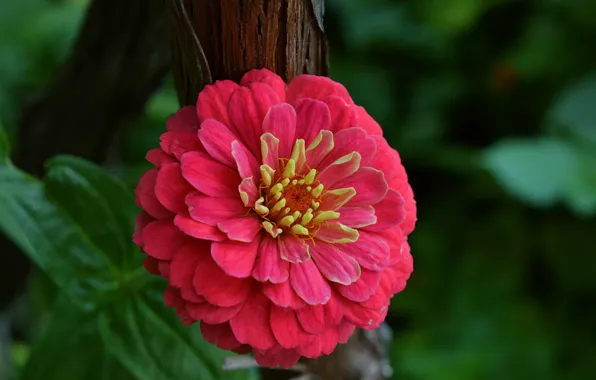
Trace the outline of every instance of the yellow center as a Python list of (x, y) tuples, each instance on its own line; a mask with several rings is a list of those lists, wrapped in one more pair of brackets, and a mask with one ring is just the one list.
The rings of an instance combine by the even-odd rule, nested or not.
[(278, 172), (265, 164), (261, 166), (261, 181), (260, 186), (261, 196), (256, 202), (254, 209), (263, 219), (262, 226), (274, 238), (283, 233), (290, 233), (298, 237), (308, 239), (313, 237), (322, 222), (339, 218), (340, 214), (334, 211), (320, 211), (321, 199), (325, 191), (324, 186), (317, 179), (318, 172), (314, 169), (308, 170), (304, 162), (304, 140), (297, 140), (290, 159), (278, 159)]

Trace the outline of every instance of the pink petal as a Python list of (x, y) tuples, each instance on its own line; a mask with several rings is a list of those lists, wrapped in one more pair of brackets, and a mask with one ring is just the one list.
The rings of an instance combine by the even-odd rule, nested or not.
[(346, 321), (344, 321), (338, 326), (339, 338), (339, 343), (343, 344), (347, 343), (348, 340), (355, 330), (356, 326)]
[(312, 143), (307, 147), (306, 154), (306, 163), (309, 167), (314, 168), (320, 167), (320, 164), (324, 159), (331, 151), (334, 147), (334, 143), (333, 134), (329, 131), (320, 131), (320, 140), (317, 140), (319, 136), (318, 135)]
[(357, 126), (357, 116), (353, 106), (346, 103), (342, 98), (335, 96), (328, 96), (321, 100), (328, 105), (331, 117), (331, 125), (329, 130), (335, 133), (348, 128)]
[(319, 270), (327, 280), (344, 285), (349, 285), (356, 281), (360, 276), (360, 267), (357, 261), (353, 258), (345, 254), (340, 250), (332, 245), (323, 243), (322, 242), (312, 247), (311, 248), (312, 255)]
[(159, 275), (165, 278), (169, 278), (170, 276), (170, 262), (168, 261), (159, 261), (158, 263)]
[(405, 192), (400, 193), (403, 197), (405, 202), (405, 206), (406, 216), (404, 221), (402, 222), (401, 227), (403, 231), (406, 235), (410, 234), (414, 229), (416, 224), (417, 217), (416, 216), (416, 210), (417, 210), (412, 189), (408, 183)]
[(234, 141), (232, 144), (232, 154), (234, 158), (237, 165), (238, 172), (243, 179), (252, 177), (256, 177), (260, 174), (259, 165), (258, 161), (248, 149), (238, 141)]
[(158, 200), (155, 193), (155, 187), (157, 176), (159, 169), (155, 168), (148, 171), (142, 175), (135, 191), (136, 197), (141, 208), (154, 218), (159, 219), (166, 218), (172, 216), (172, 212), (165, 208)]
[(309, 260), (303, 263), (290, 265), (290, 283), (297, 294), (308, 304), (313, 305), (323, 304), (327, 302), (331, 296), (331, 290), (327, 282), (323, 277), (313, 261)]
[(309, 305), (298, 310), (296, 310), (296, 314), (300, 323), (304, 330), (312, 334), (317, 334), (321, 332), (325, 328), (326, 322), (324, 305), (311, 306)]
[(282, 307), (288, 307), (292, 309), (298, 309), (303, 307), (307, 304), (300, 298), (292, 288), (289, 282), (285, 281), (278, 284), (267, 282), (262, 285), (262, 290), (264, 295), (276, 305)]
[(248, 178), (244, 178), (238, 188), (239, 194), (241, 199), (243, 203), (246, 207), (254, 207), (256, 202), (260, 195), (252, 176)]
[(300, 358), (300, 354), (296, 350), (290, 349), (291, 350), (284, 349), (278, 346), (264, 351), (254, 350), (254, 357), (256, 361), (260, 366), (264, 366), (270, 368), (274, 368), (278, 366), (284, 369), (289, 369), (295, 365)]
[(199, 121), (197, 113), (197, 109), (193, 106), (185, 106), (179, 110), (172, 116), (166, 121), (166, 127), (168, 131), (176, 131), (174, 132), (183, 131), (196, 132), (199, 128)]
[(358, 126), (366, 130), (369, 134), (374, 135), (382, 135), (383, 131), (379, 125), (366, 111), (363, 107), (359, 106), (355, 106), (354, 108), (356, 112), (358, 120)]
[(377, 289), (379, 284), (380, 278), (379, 272), (363, 269), (360, 278), (355, 282), (350, 285), (341, 285), (337, 284), (336, 287), (340, 294), (352, 301), (357, 302), (362, 302), (368, 300)]
[(328, 327), (337, 326), (342, 320), (344, 315), (341, 301), (337, 299), (342, 297), (333, 290), (333, 294), (328, 303), (323, 305), (325, 318), (325, 325)]
[(174, 156), (179, 160), (184, 153), (194, 151), (203, 151), (204, 149), (198, 137), (197, 132), (183, 131), (178, 132), (166, 132), (160, 136), (160, 146), (165, 152)]
[(286, 260), (281, 259), (276, 239), (274, 239), (268, 235), (265, 235), (262, 239), (258, 254), (252, 273), (253, 278), (259, 281), (264, 282), (269, 281), (273, 283), (280, 283), (286, 281), (289, 276), (289, 264)]
[(281, 103), (281, 104), (271, 107), (267, 113), (262, 126), (263, 133), (270, 133), (279, 140), (279, 156), (282, 158), (290, 158), (292, 148), (295, 141), (296, 123), (296, 112), (292, 106), (286, 103)]
[(202, 303), (187, 303), (186, 308), (190, 316), (196, 320), (210, 324), (220, 324), (228, 321), (238, 314), (238, 313), (242, 307), (242, 303), (231, 307), (221, 307), (212, 305), (206, 302)]
[(356, 190), (353, 188), (346, 188), (342, 189), (337, 189), (325, 192), (323, 192), (321, 199), (321, 205), (319, 209), (320, 211), (329, 210), (339, 210), (352, 198), (356, 195)]
[(230, 325), (234, 334), (239, 341), (260, 350), (266, 350), (277, 344), (270, 325), (270, 312), (271, 302), (261, 295), (256, 295), (246, 301), (238, 314), (230, 321)]
[(377, 222), (377, 218), (375, 214), (375, 209), (371, 206), (364, 206), (362, 207), (342, 207), (341, 209), (340, 216), (338, 222), (349, 227), (356, 228), (361, 228), (367, 226), (373, 225)]
[(153, 257), (148, 256), (144, 258), (143, 263), (144, 268), (151, 274), (155, 275), (159, 275), (159, 260), (153, 258)]
[(267, 165), (271, 167), (272, 169), (277, 170), (279, 165), (278, 161), (279, 155), (279, 146), (280, 140), (270, 133), (265, 133), (260, 138), (261, 142), (261, 146), (262, 162)]
[(382, 136), (376, 135), (370, 135), (369, 137), (375, 141), (377, 148), (375, 155), (368, 165), (383, 172), (388, 183), (390, 183), (398, 174), (399, 167), (402, 167), (399, 155), (394, 149), (389, 146), (387, 142)]
[(226, 274), (215, 262), (210, 255), (206, 254), (201, 257), (193, 278), (193, 284), (195, 289), (198, 294), (206, 298), (207, 302), (220, 306), (227, 307), (233, 306), (241, 303), (245, 301), (249, 295), (253, 293), (253, 280), (249, 279), (232, 277)]
[(198, 295), (194, 289), (193, 284), (193, 278), (199, 261), (200, 255), (208, 254), (210, 247), (208, 243), (203, 241), (194, 241), (185, 245), (178, 249), (171, 262), (170, 269), (169, 284), (180, 289), (180, 294), (183, 299), (192, 302), (203, 302), (204, 298)]
[(359, 231), (358, 231), (342, 225), (341, 223), (335, 222), (328, 222), (323, 224), (316, 234), (316, 239), (325, 242), (332, 244), (341, 243), (352, 243), (358, 240)]
[(380, 231), (395, 227), (401, 224), (405, 219), (406, 215), (404, 207), (405, 203), (401, 195), (396, 190), (389, 190), (386, 196), (378, 203), (373, 206), (375, 210), (375, 214), (377, 217), (377, 223), (373, 225), (367, 226), (366, 230), (375, 231)]
[(205, 340), (215, 345), (220, 348), (226, 350), (231, 350), (241, 346), (242, 345), (236, 338), (231, 328), (229, 323), (215, 324), (210, 324), (203, 322), (201, 322), (200, 326), (202, 334)]
[(143, 249), (149, 255), (160, 260), (170, 260), (175, 252), (185, 243), (188, 242), (188, 238), (174, 226), (171, 220), (158, 220), (150, 223), (143, 229), (142, 238), (145, 243)]
[(230, 119), (242, 141), (258, 160), (260, 157), (260, 142), (259, 138), (262, 133), (263, 120), (271, 107), (279, 103), (279, 99), (274, 91), (270, 86), (260, 83), (253, 83), (248, 87), (241, 87), (235, 91), (230, 100), (229, 109)]
[(278, 97), (281, 102), (284, 102), (286, 97), (285, 91), (286, 85), (282, 78), (278, 75), (274, 73), (267, 69), (253, 69), (246, 73), (242, 78), (240, 82), (241, 86), (248, 86), (253, 83), (263, 83), (268, 85), (274, 90)]
[(329, 130), (330, 128), (331, 118), (329, 110), (326, 104), (320, 101), (306, 98), (302, 98), (297, 100), (295, 104), (296, 114), (296, 138), (304, 139), (307, 147), (311, 143), (321, 130)]
[(356, 152), (353, 152), (336, 160), (335, 162), (328, 166), (319, 174), (318, 179), (325, 187), (327, 189), (332, 189), (337, 188), (335, 184), (355, 173), (360, 167), (360, 154)]
[(293, 79), (287, 87), (286, 98), (288, 103), (293, 104), (300, 98), (310, 98), (318, 100), (322, 99), (330, 95), (338, 96), (350, 104), (354, 104), (348, 92), (344, 86), (326, 77), (310, 75), (299, 75)]
[(186, 195), (194, 190), (192, 186), (183, 178), (180, 168), (180, 164), (176, 163), (169, 163), (161, 166), (156, 178), (155, 191), (156, 197), (164, 207), (175, 213), (184, 212), (187, 208), (185, 202)]
[(255, 216), (247, 216), (241, 218), (233, 219), (218, 223), (218, 228), (227, 234), (228, 238), (235, 241), (249, 243), (253, 241), (261, 229), (261, 219)]
[(190, 215), (194, 220), (214, 226), (218, 226), (218, 223), (227, 221), (233, 219), (244, 217), (248, 211), (239, 198), (214, 198), (202, 195), (198, 193), (191, 193), (186, 198), (186, 202), (189, 208)]
[(332, 353), (337, 345), (339, 340), (339, 336), (338, 331), (336, 327), (328, 328), (321, 333), (316, 335), (312, 342), (299, 347), (297, 349), (298, 352), (305, 357), (312, 359), (318, 358), (322, 355), (328, 355)]
[(252, 271), (261, 239), (260, 236), (249, 243), (246, 243), (233, 241), (213, 242), (211, 248), (211, 254), (216, 263), (222, 268), (225, 273), (233, 277), (244, 278), (249, 277)]
[(177, 161), (169, 154), (165, 153), (161, 148), (155, 148), (150, 150), (149, 150), (145, 157), (149, 162), (158, 167), (165, 163), (172, 163)]
[(396, 265), (401, 258), (404, 247), (407, 243), (406, 237), (400, 227), (393, 228), (375, 233), (371, 233), (374, 235), (381, 236), (389, 246), (390, 252), (389, 265)]
[(198, 136), (204, 147), (211, 157), (219, 162), (233, 168), (237, 166), (232, 154), (231, 150), (232, 142), (238, 139), (229, 129), (227, 126), (213, 119), (207, 119), (201, 124), (201, 128), (198, 132)]
[(353, 127), (334, 133), (334, 148), (319, 165), (319, 168), (324, 168), (331, 164), (337, 159), (353, 152), (358, 152), (361, 158), (360, 165), (362, 167), (367, 166), (368, 164), (373, 158), (376, 152), (376, 143), (374, 139), (368, 136), (368, 134), (361, 128), (357, 127)]
[(389, 302), (386, 303), (388, 304), (379, 309), (374, 309), (368, 308), (357, 303), (344, 304), (345, 316), (347, 321), (356, 325), (357, 327), (368, 330), (378, 328), (385, 318), (388, 311)]
[(190, 217), (187, 211), (176, 215), (174, 219), (174, 224), (185, 234), (193, 238), (214, 241), (222, 241), (228, 239), (227, 235), (219, 230), (217, 227), (196, 221)]
[(144, 243), (142, 236), (142, 232), (143, 228), (155, 219), (143, 211), (136, 216), (135, 221), (135, 230), (133, 236), (133, 242), (141, 248), (143, 247)]
[(308, 343), (314, 339), (314, 336), (305, 331), (299, 323), (293, 309), (281, 308), (273, 305), (271, 308), (270, 322), (273, 333), (280, 346), (284, 348), (289, 349)]
[(190, 184), (203, 193), (209, 196), (222, 198), (238, 196), (238, 186), (242, 180), (236, 171), (224, 165), (212, 160), (207, 154), (200, 152), (190, 152), (183, 155), (182, 160), (182, 175)]
[(280, 257), (285, 260), (291, 263), (301, 263), (306, 261), (310, 259), (309, 247), (304, 241), (298, 238), (293, 235), (283, 236), (279, 239), (279, 247)]
[(384, 269), (389, 265), (390, 253), (390, 248), (385, 239), (381, 236), (377, 234), (364, 231), (359, 231), (359, 237), (356, 242), (340, 245), (339, 247), (343, 252), (352, 257), (364, 268), (376, 271)]
[(214, 119), (228, 126), (231, 126), (230, 120), (228, 114), (228, 106), (232, 93), (240, 87), (232, 81), (228, 80), (220, 80), (211, 85), (206, 85), (199, 94), (197, 102), (197, 112), (201, 123), (207, 119)]
[(349, 206), (365, 206), (374, 204), (380, 201), (386, 196), (388, 189), (388, 185), (382, 172), (376, 169), (369, 167), (363, 167), (350, 176), (338, 182), (333, 186), (336, 188), (344, 188), (353, 187), (356, 191), (356, 195), (346, 204)]

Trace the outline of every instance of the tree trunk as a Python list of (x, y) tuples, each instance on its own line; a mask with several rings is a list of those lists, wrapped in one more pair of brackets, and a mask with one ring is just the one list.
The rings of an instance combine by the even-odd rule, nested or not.
[[(195, 105), (198, 94), (204, 86), (220, 79), (239, 81), (243, 74), (253, 68), (266, 68), (278, 74), (287, 82), (297, 75), (306, 73), (320, 75), (328, 75), (327, 44), (323, 27), (324, 0), (169, 0), (174, 36), (174, 75), (178, 94), (181, 105)], [(357, 331), (346, 345), (340, 345), (332, 355), (303, 362), (306, 372), (301, 375), (292, 371), (262, 369), (261, 373), (264, 380), (289, 378), (333, 380), (381, 380), (391, 375), (385, 347), (386, 340), (382, 336), (383, 330)]]
[[(114, 136), (126, 122), (137, 117), (149, 97), (162, 81), (170, 66), (171, 56), (169, 45), (169, 27), (165, 0), (96, 0), (91, 4), (72, 54), (48, 88), (22, 111), (18, 140), (13, 159), (17, 166), (34, 175), (42, 176), (45, 159), (57, 154), (71, 154), (100, 163), (105, 159)], [(0, 310), (10, 302), (24, 282), (29, 266), (28, 260), (8, 239), (0, 235), (0, 244), (4, 258), (10, 265), (2, 265), (0, 271)]]

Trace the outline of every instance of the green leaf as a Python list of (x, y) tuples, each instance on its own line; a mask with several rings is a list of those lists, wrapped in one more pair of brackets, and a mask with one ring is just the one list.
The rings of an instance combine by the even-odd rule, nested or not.
[(134, 198), (131, 191), (122, 183), (108, 174), (107, 171), (92, 163), (85, 160), (69, 156), (59, 156), (50, 160), (47, 165), (47, 173), (44, 180), (48, 197), (62, 208), (74, 222), (78, 224), (94, 245), (103, 251), (111, 260), (115, 264), (124, 270), (133, 266), (128, 264), (136, 256), (132, 239), (134, 218), (138, 211), (134, 204)]
[(89, 308), (101, 303), (105, 293), (115, 290), (117, 286), (116, 278), (117, 270), (101, 250), (96, 247), (73, 221), (55, 205), (48, 200), (41, 182), (20, 171), (9, 163), (0, 164), (0, 228), (67, 294), (83, 306)]
[(183, 327), (171, 310), (164, 307), (163, 302), (150, 301), (148, 297), (132, 298), (112, 307), (101, 315), (100, 322), (100, 327), (105, 345), (110, 352), (139, 380), (158, 379), (173, 380), (194, 378), (204, 380), (216, 379), (218, 371), (216, 366), (204, 351), (205, 347), (200, 347), (188, 332), (193, 328)]
[(571, 209), (579, 214), (590, 215), (596, 212), (596, 157), (593, 152), (587, 152), (577, 144), (554, 139), (543, 138), (532, 140), (505, 140), (496, 144), (485, 151), (485, 165), (509, 192), (520, 199), (536, 206), (551, 206), (560, 201), (565, 202)]
[(56, 303), (52, 317), (45, 331), (34, 344), (26, 365), (21, 373), (20, 380), (36, 380), (40, 379), (53, 380), (78, 380), (82, 379), (115, 380), (126, 380), (134, 378), (116, 361), (105, 352), (99, 332), (95, 313), (88, 313), (80, 310), (65, 299), (61, 299)]
[(0, 165), (3, 165), (7, 163), (9, 155), (10, 155), (10, 143), (8, 135), (4, 129), (1, 120), (0, 121)]
[(596, 145), (596, 74), (592, 74), (591, 76), (587, 77), (571, 86), (560, 95), (549, 113), (549, 122), (553, 124), (555, 129), (562, 129), (570, 132), (579, 139), (585, 139)]

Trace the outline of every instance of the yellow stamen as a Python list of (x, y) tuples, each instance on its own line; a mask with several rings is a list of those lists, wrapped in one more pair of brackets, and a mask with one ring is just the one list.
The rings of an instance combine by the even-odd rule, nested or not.
[(295, 167), (296, 163), (293, 159), (289, 159), (283, 173), (283, 177), (288, 178), (290, 178), (294, 176), (295, 174)]
[(277, 202), (271, 209), (271, 213), (273, 214), (279, 212), (286, 204), (286, 200), (287, 199), (283, 198)]
[(281, 183), (277, 183), (277, 184), (273, 186), (270, 190), (270, 194), (274, 195), (281, 192), (283, 189), (283, 185)]
[(318, 209), (319, 205), (320, 207), (320, 202), (318, 202), (312, 201), (312, 205), (314, 210)]
[(298, 180), (295, 179), (291, 181), (292, 185), (297, 185), (298, 184)]
[(276, 201), (278, 201), (282, 196), (283, 195), (282, 192), (279, 192), (275, 194), (273, 198)]
[(305, 213), (302, 217), (301, 222), (302, 225), (307, 225), (313, 218), (314, 217), (312, 213), (314, 211), (310, 208), (308, 209), (307, 209)]
[(274, 228), (274, 225), (271, 223), (266, 221), (262, 223), (263, 228), (265, 229), (267, 233), (268, 233), (274, 238), (276, 238), (279, 234), (283, 232), (283, 230), (279, 228)]
[(295, 211), (292, 215), (292, 216), (295, 220), (299, 219), (302, 215), (300, 211)]
[(311, 191), (311, 193), (313, 196), (314, 197), (319, 197), (321, 194), (324, 188), (323, 184), (319, 184), (318, 186)]
[(317, 214), (313, 220), (313, 223), (319, 223), (328, 220), (338, 219), (341, 215), (337, 212), (333, 211), (322, 211)]
[(279, 225), (286, 227), (290, 227), (294, 222), (295, 221), (293, 217), (291, 216), (285, 216), (279, 223)]
[(288, 186), (289, 182), (290, 184), (290, 180), (289, 178), (285, 178), (285, 179), (281, 181), (281, 183), (284, 187)]
[(297, 224), (293, 225), (289, 231), (296, 235), (303, 235), (308, 236), (309, 234), (309, 233), (308, 229), (301, 225)]
[[(272, 174), (271, 172), (272, 170), (273, 172), (275, 171), (268, 166), (269, 165), (262, 165), (260, 166), (261, 180), (265, 186), (270, 186), (272, 182)], [(272, 169), (271, 170), (267, 169)]]
[(309, 185), (313, 183), (317, 172), (315, 169), (311, 169), (304, 179), (304, 184), (305, 184)]

